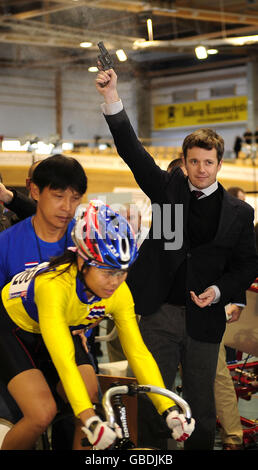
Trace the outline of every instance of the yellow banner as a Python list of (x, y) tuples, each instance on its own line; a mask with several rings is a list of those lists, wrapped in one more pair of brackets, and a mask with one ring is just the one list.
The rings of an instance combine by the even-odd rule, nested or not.
[(198, 125), (200, 126), (219, 123), (241, 121), (247, 121), (247, 96), (239, 96), (235, 97), (184, 103), (169, 105), (164, 105), (154, 106), (154, 130), (177, 127), (185, 127)]

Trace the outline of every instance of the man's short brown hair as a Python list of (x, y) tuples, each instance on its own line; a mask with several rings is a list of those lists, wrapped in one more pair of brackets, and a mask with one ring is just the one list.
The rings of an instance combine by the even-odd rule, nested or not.
[(218, 161), (219, 163), (222, 159), (224, 151), (224, 142), (223, 138), (211, 129), (207, 128), (203, 128), (195, 131), (187, 136), (186, 137), (183, 142), (182, 148), (185, 160), (187, 157), (187, 153), (188, 149), (195, 147), (199, 147), (208, 150), (216, 148)]

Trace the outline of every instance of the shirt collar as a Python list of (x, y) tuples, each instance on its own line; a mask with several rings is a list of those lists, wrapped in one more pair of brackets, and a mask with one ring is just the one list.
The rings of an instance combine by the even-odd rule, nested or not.
[[(217, 190), (218, 186), (218, 182), (216, 181), (208, 187), (203, 189), (201, 189), (202, 193), (203, 191), (203, 195), (200, 198), (200, 199), (206, 197), (210, 195)], [(195, 187), (190, 181), (188, 177), (188, 183), (190, 191), (192, 192), (194, 190), (199, 191), (201, 190), (200, 189)]]

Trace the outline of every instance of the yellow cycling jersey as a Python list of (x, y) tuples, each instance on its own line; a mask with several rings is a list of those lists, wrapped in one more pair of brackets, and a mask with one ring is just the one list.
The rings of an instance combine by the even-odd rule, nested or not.
[[(106, 316), (112, 316), (117, 328), (119, 338), (124, 352), (139, 384), (149, 384), (164, 388), (164, 383), (156, 363), (144, 343), (139, 330), (134, 309), (133, 297), (127, 285), (124, 281), (109, 299), (94, 298), (88, 300), (82, 284), (79, 280), (76, 266), (72, 265), (67, 271), (63, 271), (66, 265), (61, 265), (54, 271), (44, 272), (38, 275), (30, 282), (26, 293), (23, 291), (12, 297), (12, 290), (14, 283), (7, 284), (2, 291), (2, 301), (7, 312), (15, 324), (26, 331), (41, 334), (64, 387), (68, 399), (76, 416), (86, 409), (91, 408), (92, 404), (78, 368), (75, 361), (75, 353), (70, 328), (83, 325), (87, 326)], [(160, 414), (175, 403), (168, 397), (150, 394), (152, 401)]]

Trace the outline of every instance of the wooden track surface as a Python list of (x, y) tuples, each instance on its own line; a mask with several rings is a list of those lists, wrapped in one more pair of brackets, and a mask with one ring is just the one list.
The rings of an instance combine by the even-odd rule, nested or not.
[[(93, 193), (100, 191), (101, 192), (112, 192), (114, 188), (120, 186), (120, 187), (137, 188), (138, 186), (129, 169), (128, 171), (113, 169), (88, 168), (84, 167), (88, 177), (88, 192)], [(27, 175), (30, 166), (0, 165), (0, 172), (2, 176), (4, 184), (11, 186), (24, 186)], [(246, 191), (252, 191), (254, 185), (253, 181), (232, 179), (223, 180), (219, 172), (219, 181), (227, 188), (231, 186), (240, 186)]]
[[(106, 192), (112, 192), (116, 186), (130, 188), (137, 188), (138, 186), (132, 174), (128, 171), (111, 170), (101, 169), (85, 169), (88, 179), (88, 186), (87, 193)], [(16, 186), (24, 187), (29, 167), (27, 166), (0, 166), (0, 172), (2, 176), (4, 184), (8, 186)], [(88, 200), (85, 196), (84, 201)]]

